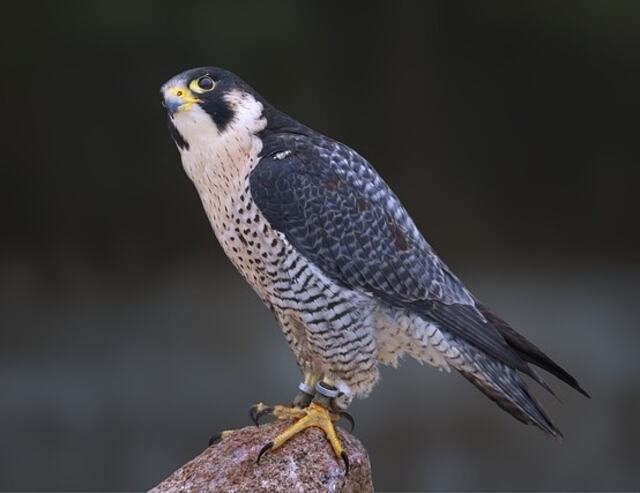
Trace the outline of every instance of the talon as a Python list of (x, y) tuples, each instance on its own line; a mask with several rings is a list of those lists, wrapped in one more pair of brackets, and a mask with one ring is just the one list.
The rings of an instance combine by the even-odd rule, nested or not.
[(250, 408), (249, 414), (251, 419), (256, 426), (260, 426), (260, 420), (264, 415), (273, 413), (273, 407), (264, 405), (263, 403), (258, 403)]
[(342, 451), (341, 453), (341, 457), (343, 460), (345, 467), (345, 476), (347, 476), (348, 475), (350, 466), (348, 456), (345, 451)]
[(263, 446), (258, 455), (256, 462), (256, 464), (259, 464), (260, 462), (261, 457), (267, 452), (273, 448), (273, 442), (269, 442), (264, 446)]
[(343, 418), (350, 423), (350, 433), (354, 431), (355, 425), (355, 421), (352, 415), (344, 411), (342, 411), (338, 413), (339, 418)]
[(305, 409), (291, 408), (284, 408), (281, 406), (275, 406), (274, 411), (274, 415), (279, 419), (293, 419), (295, 422), (286, 428), (261, 450), (258, 457), (258, 462), (263, 454), (270, 450), (274, 451), (278, 449), (294, 436), (306, 429), (312, 427), (320, 428), (324, 433), (332, 448), (336, 458), (342, 457), (348, 470), (348, 460), (343, 457), (343, 449), (333, 424), (340, 417), (336, 414), (331, 414), (325, 407), (313, 402)]

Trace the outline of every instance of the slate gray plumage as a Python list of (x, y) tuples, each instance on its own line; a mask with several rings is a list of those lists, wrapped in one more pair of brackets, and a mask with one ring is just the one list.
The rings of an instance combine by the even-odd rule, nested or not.
[[(518, 420), (535, 425), (554, 436), (560, 434), (520, 376), (523, 372), (550, 390), (528, 362), (549, 371), (583, 393), (576, 380), (494, 314), (480, 304), (432, 250), (394, 193), (365, 159), (350, 148), (308, 128), (273, 108), (241, 79), (219, 68), (200, 68), (178, 75), (162, 87), (168, 105), (187, 110), (170, 112), (170, 127), (188, 174), (196, 186), (214, 230), (227, 255), (276, 316), (304, 374), (335, 384), (344, 394), (338, 403), (345, 407), (354, 396), (367, 396), (378, 378), (378, 363), (396, 364), (402, 353), (443, 368), (453, 367)], [(190, 88), (200, 96), (187, 106), (171, 98)], [(215, 88), (204, 91), (197, 86), (203, 78), (212, 78)]]

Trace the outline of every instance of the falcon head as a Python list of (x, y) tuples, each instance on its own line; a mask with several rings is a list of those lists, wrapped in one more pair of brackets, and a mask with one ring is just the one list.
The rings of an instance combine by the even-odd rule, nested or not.
[(252, 88), (236, 75), (224, 69), (213, 67), (202, 67), (186, 71), (172, 78), (161, 87), (161, 96), (169, 117), (169, 125), (173, 138), (180, 150), (188, 149), (194, 140), (205, 139), (209, 142), (214, 138), (239, 128), (250, 129), (253, 133), (261, 130), (266, 124), (263, 114), (264, 105), (262, 99)]

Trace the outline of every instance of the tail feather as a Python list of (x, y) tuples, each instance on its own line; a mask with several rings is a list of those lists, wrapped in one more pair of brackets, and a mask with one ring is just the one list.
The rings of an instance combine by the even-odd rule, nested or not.
[(553, 390), (534, 368), (529, 367), (529, 371), (527, 374), (532, 378), (544, 389), (548, 392), (559, 401), (559, 399), (556, 394)]
[(547, 433), (557, 438), (563, 438), (562, 434), (541, 405), (531, 393), (526, 384), (516, 370), (497, 360), (488, 357), (461, 341), (456, 341), (467, 362), (456, 367), (461, 374), (501, 408), (523, 423), (536, 426)]
[(531, 424), (541, 429), (545, 432), (557, 438), (563, 438), (561, 431), (543, 414), (539, 412), (535, 413), (540, 415), (533, 419), (530, 411), (525, 411), (521, 406), (516, 404), (512, 399), (506, 396), (504, 392), (490, 385), (475, 374), (461, 370), (459, 371), (462, 375), (502, 409), (519, 421), (525, 424)]
[[(513, 329), (509, 324), (478, 302), (476, 306), (488, 322), (498, 330), (505, 340), (524, 360), (537, 366), (552, 374), (585, 396), (590, 398), (590, 395), (582, 388), (574, 377), (552, 360), (539, 348)], [(553, 394), (551, 390), (541, 377), (532, 371), (532, 377), (541, 385)]]

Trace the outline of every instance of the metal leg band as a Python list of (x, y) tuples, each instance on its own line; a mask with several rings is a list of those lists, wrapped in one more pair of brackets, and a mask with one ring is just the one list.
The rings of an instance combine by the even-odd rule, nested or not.
[(339, 396), (341, 393), (337, 388), (330, 386), (319, 381), (316, 384), (315, 388), (317, 393), (330, 399), (333, 399)]
[(298, 386), (298, 389), (302, 392), (311, 396), (315, 394), (314, 388), (304, 383), (305, 382), (300, 382)]

